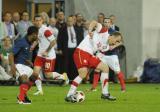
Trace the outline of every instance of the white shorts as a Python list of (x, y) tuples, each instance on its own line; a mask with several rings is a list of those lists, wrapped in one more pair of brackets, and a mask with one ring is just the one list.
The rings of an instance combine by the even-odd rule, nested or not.
[(113, 71), (117, 73), (120, 72), (120, 67), (119, 60), (117, 55), (112, 55), (108, 56), (106, 55), (102, 55), (104, 56), (100, 57), (100, 60), (104, 63), (108, 65)]
[(17, 68), (16, 77), (17, 80), (19, 76), (26, 75), (29, 77), (32, 75), (33, 71), (33, 69), (28, 66), (21, 64), (16, 64), (16, 70)]

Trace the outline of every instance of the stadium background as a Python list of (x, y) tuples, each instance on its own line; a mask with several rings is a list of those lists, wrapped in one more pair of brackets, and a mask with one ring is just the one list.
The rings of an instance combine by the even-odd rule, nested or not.
[[(116, 23), (121, 29), (122, 34), (123, 32), (127, 53), (127, 76), (128, 78), (133, 75), (133, 71), (135, 71), (138, 66), (143, 64), (144, 60), (145, 60), (149, 57), (154, 57), (159, 58), (160, 56), (160, 47), (158, 46), (160, 42), (159, 38), (160, 36), (160, 24), (158, 24), (158, 23), (160, 19), (160, 13), (156, 12), (160, 9), (159, 4), (160, 6), (160, 1), (158, 0), (151, 0), (153, 1), (145, 0), (99, 0), (97, 3), (97, 0), (58, 0), (64, 3), (65, 16), (79, 12), (83, 14), (85, 18), (90, 19), (96, 19), (96, 15), (100, 12), (104, 12), (105, 15), (109, 15), (112, 14), (116, 15), (117, 19), (117, 23)], [(30, 16), (33, 18), (35, 12), (40, 12), (41, 10), (46, 11), (50, 11), (50, 14), (53, 15), (55, 14), (55, 10), (53, 6), (57, 0), (4, 0), (0, 0), (0, 13), (7, 11), (13, 12), (16, 11), (22, 12), (23, 10), (27, 10), (30, 12)]]

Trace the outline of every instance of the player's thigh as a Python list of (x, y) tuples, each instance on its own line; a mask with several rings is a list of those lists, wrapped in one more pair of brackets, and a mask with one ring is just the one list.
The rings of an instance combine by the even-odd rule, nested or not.
[(88, 72), (88, 68), (86, 67), (81, 67), (83, 68), (79, 68), (78, 71), (79, 75), (81, 78), (85, 78), (86, 77)]
[(34, 66), (33, 73), (34, 76), (38, 77), (40, 72), (42, 68), (41, 66)]
[(101, 71), (104, 72), (108, 72), (109, 70), (108, 65), (103, 63), (102, 61), (97, 65), (96, 69)]
[(20, 76), (19, 77), (18, 79), (20, 83), (25, 83), (29, 82), (29, 79), (27, 75), (25, 74), (24, 74)]
[(110, 67), (113, 71), (117, 73), (118, 72), (120, 71), (120, 67), (119, 60), (117, 55), (112, 55), (110, 56), (104, 56), (102, 61)]
[(30, 77), (32, 75), (33, 71), (34, 70), (30, 67), (22, 64), (16, 64), (17, 74), (16, 72), (17, 76), (27, 75), (25, 76)]

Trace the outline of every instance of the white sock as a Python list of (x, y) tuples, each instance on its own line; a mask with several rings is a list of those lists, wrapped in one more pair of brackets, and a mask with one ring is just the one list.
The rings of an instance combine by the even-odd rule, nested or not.
[(108, 73), (101, 73), (101, 79), (100, 77), (102, 89), (102, 94), (108, 94), (109, 93), (108, 88), (109, 84), (108, 86)]
[(55, 79), (64, 79), (64, 76), (63, 75), (56, 72), (52, 72), (52, 78)]
[(37, 79), (35, 82), (36, 86), (39, 91), (42, 91), (42, 83), (40, 79)]
[(78, 85), (82, 82), (82, 78), (79, 76), (77, 76), (73, 81), (70, 88), (68, 93), (67, 96), (68, 98), (71, 94), (72, 95), (76, 92)]

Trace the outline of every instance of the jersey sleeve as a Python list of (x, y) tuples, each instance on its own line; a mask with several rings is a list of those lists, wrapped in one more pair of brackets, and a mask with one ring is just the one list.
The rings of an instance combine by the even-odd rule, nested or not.
[(55, 38), (53, 34), (50, 30), (45, 30), (44, 35), (47, 39), (48, 40), (51, 42), (51, 41), (55, 40)]

